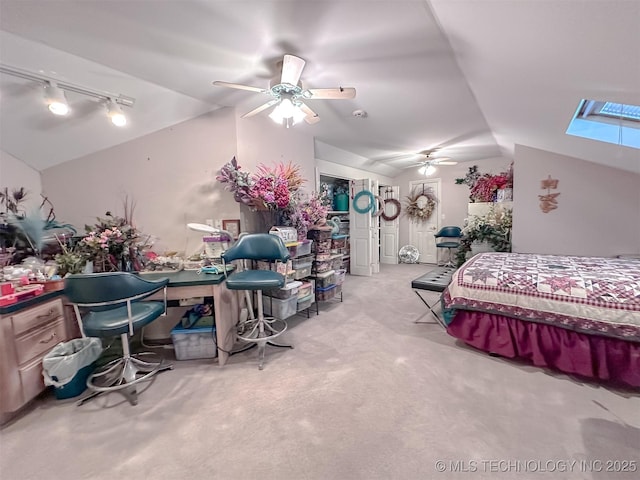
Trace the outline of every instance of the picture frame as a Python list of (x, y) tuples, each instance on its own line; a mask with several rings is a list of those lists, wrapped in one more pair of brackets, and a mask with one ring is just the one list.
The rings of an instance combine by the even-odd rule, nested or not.
[(222, 229), (227, 231), (232, 234), (233, 239), (237, 239), (240, 233), (240, 219), (230, 219), (228, 220), (222, 220)]

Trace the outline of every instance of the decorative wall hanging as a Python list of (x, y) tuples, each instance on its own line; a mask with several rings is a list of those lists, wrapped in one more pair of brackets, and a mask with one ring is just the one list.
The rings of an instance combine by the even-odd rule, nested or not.
[[(381, 217), (386, 221), (393, 221), (398, 218), (401, 212), (401, 204), (399, 200), (393, 198), (394, 191), (392, 187), (386, 187), (384, 194), (385, 197), (384, 202), (381, 208)], [(386, 208), (388, 204), (395, 206), (395, 211), (390, 215), (386, 215)], [(391, 197), (388, 196), (391, 195)]]
[[(354, 210), (358, 213), (364, 214), (370, 211), (375, 208), (376, 200), (374, 196), (370, 191), (366, 190), (362, 190), (355, 195), (352, 202)], [(365, 195), (368, 199), (368, 204), (364, 207), (360, 207), (358, 204), (359, 199)]]
[(543, 213), (548, 213), (553, 210), (558, 208), (557, 198), (561, 192), (551, 193), (551, 189), (557, 189), (559, 181), (558, 179), (552, 179), (549, 174), (548, 178), (541, 181), (541, 188), (547, 190), (547, 195), (539, 195), (540, 202), (540, 207)]
[[(397, 219), (401, 212), (401, 205), (400, 201), (394, 198), (388, 198), (384, 200), (384, 207), (381, 214), (382, 218), (386, 221), (393, 221)], [(395, 211), (393, 214), (389, 215), (386, 214), (386, 205), (389, 204), (395, 206)]]
[(437, 204), (437, 198), (430, 187), (425, 189), (423, 184), (421, 190), (415, 189), (406, 198), (406, 213), (412, 221), (416, 221), (425, 222), (430, 218)]

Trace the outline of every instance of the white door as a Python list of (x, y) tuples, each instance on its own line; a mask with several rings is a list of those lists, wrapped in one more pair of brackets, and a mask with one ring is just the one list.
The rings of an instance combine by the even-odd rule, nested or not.
[[(372, 267), (372, 272), (375, 274), (380, 272), (380, 216), (378, 214), (372, 218), (372, 257), (371, 261)], [(372, 182), (372, 191), (375, 195), (379, 190), (379, 182), (376, 180)], [(378, 201), (376, 200), (375, 208), (374, 212), (377, 212), (380, 206)]]
[(419, 221), (411, 220), (409, 228), (409, 238), (410, 244), (416, 247), (419, 251), (419, 262), (436, 264), (438, 252), (436, 247), (434, 234), (439, 230), (440, 222), (440, 191), (441, 179), (424, 179), (426, 180), (411, 181), (409, 186), (410, 190), (410, 196), (420, 193), (427, 192), (431, 192), (437, 200), (435, 209), (427, 221)]
[[(380, 263), (389, 264), (398, 264), (398, 253), (399, 249), (398, 245), (399, 231), (399, 215), (395, 220), (387, 221), (380, 216)], [(394, 199), (399, 200), (399, 186), (380, 187), (380, 196), (385, 199)], [(396, 207), (390, 203), (385, 204), (385, 215), (390, 217), (396, 214)]]
[[(350, 275), (371, 276), (373, 272), (372, 263), (372, 251), (373, 239), (372, 218), (371, 211), (364, 213), (359, 213), (355, 211), (354, 204), (350, 209)], [(365, 190), (372, 192), (373, 183), (370, 178), (360, 180), (351, 180), (353, 197), (361, 191)], [(362, 195), (359, 199), (357, 205), (361, 209), (365, 209), (371, 198), (367, 195)]]

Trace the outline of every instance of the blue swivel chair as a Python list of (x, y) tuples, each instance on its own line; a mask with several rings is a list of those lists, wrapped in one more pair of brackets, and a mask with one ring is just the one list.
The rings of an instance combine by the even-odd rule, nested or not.
[[(92, 393), (87, 397), (80, 400), (79, 404), (102, 393), (116, 391), (124, 395), (132, 405), (137, 405), (137, 386), (142, 382), (149, 380), (158, 372), (174, 367), (163, 361), (150, 362), (141, 359), (152, 352), (132, 354), (130, 346), (130, 337), (166, 312), (166, 287), (168, 279), (149, 281), (136, 274), (125, 272), (108, 272), (110, 273), (76, 274), (66, 277), (64, 293), (73, 306), (77, 322), (84, 337), (110, 338), (120, 336), (122, 345), (122, 355), (100, 368), (87, 378), (87, 387)], [(149, 301), (144, 298), (164, 289), (164, 301)]]
[[(293, 348), (289, 345), (277, 344), (271, 341), (286, 331), (288, 325), (284, 320), (264, 316), (262, 290), (280, 288), (284, 286), (286, 282), (285, 276), (273, 270), (259, 270), (251, 269), (252, 265), (245, 264), (243, 269), (238, 269), (227, 275), (225, 267), (226, 287), (230, 290), (239, 290), (252, 291), (256, 293), (257, 318), (243, 319), (238, 326), (238, 338), (246, 342), (258, 344), (259, 370), (263, 369), (266, 344), (276, 346)], [(236, 243), (222, 254), (222, 259), (224, 264), (236, 261), (266, 261), (272, 263), (285, 262), (291, 257), (281, 238), (275, 235), (263, 233), (242, 235)]]
[(447, 260), (442, 266), (438, 260), (437, 264), (441, 266), (453, 267), (455, 265), (453, 259), (452, 251), (460, 247), (460, 240), (462, 236), (461, 228), (456, 226), (444, 226), (435, 235), (437, 249), (447, 249), (448, 255)]

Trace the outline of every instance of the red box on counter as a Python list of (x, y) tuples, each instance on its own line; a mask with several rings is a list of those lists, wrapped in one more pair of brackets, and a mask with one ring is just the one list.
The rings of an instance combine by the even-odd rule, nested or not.
[(9, 282), (2, 282), (4, 283), (0, 283), (0, 296), (9, 295), (14, 293), (15, 291), (13, 284)]

